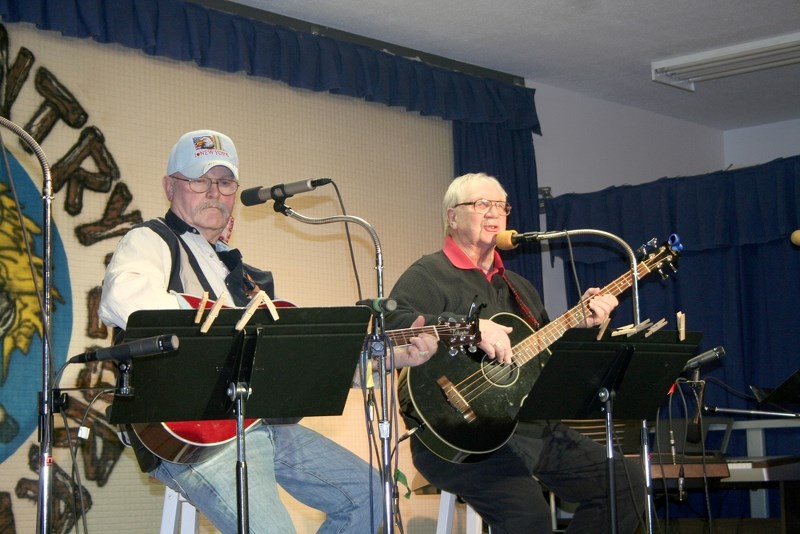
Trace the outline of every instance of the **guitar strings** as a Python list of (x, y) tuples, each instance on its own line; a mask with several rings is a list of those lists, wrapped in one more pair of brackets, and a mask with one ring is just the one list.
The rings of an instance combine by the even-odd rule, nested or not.
[[(520, 368), (534, 359), (561, 336), (567, 329), (578, 325), (585, 317), (584, 306), (588, 307), (589, 299), (572, 308), (562, 316), (548, 324), (523, 341), (512, 347), (512, 364), (498, 364), (494, 360), (485, 365), (483, 361), (480, 368), (459, 382), (455, 387), (463, 399), (468, 403), (475, 400), (496, 386), (497, 382), (508, 380)], [(611, 283), (597, 295), (610, 293), (609, 288), (615, 283)]]

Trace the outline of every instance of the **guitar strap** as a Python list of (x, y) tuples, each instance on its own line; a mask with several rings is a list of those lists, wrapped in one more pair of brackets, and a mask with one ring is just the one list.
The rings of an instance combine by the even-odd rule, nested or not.
[(167, 244), (170, 249), (172, 260), (172, 267), (170, 273), (170, 279), (168, 289), (180, 293), (184, 292), (183, 282), (180, 280), (181, 264), (181, 250), (179, 246), (183, 248), (183, 253), (204, 291), (209, 292), (209, 298), (216, 301), (218, 297), (214, 292), (210, 284), (201, 269), (195, 257), (186, 244), (164, 218), (158, 218), (143, 222), (141, 225), (150, 229), (160, 236)]
[(507, 276), (506, 275), (504, 270), (499, 274), (508, 286), (525, 320), (534, 330), (538, 330), (540, 326), (539, 322), (524, 302), (517, 290), (516, 290)]
[[(271, 272), (259, 269), (243, 262), (241, 254), (237, 249), (216, 250), (218, 256), (228, 269), (229, 273), (225, 280), (225, 284), (232, 299), (237, 306), (246, 306), (251, 298), (260, 290), (264, 290), (270, 298), (274, 299), (274, 280)], [(182, 263), (185, 258), (204, 291), (208, 291), (210, 300), (217, 300), (218, 298), (201, 269), (195, 257), (184, 240), (180, 238), (180, 229), (173, 226), (168, 218), (159, 218), (143, 222), (139, 226), (144, 226), (156, 232), (169, 246), (172, 258), (172, 266), (168, 289), (179, 293), (186, 292), (180, 277)]]

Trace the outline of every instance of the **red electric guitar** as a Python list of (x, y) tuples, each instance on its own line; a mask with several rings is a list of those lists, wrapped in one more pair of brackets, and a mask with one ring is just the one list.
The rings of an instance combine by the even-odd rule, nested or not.
[[(199, 463), (208, 459), (223, 445), (236, 438), (236, 419), (223, 420), (189, 421), (153, 423), (134, 423), (130, 426), (143, 445), (156, 456), (164, 460), (176, 463)], [(454, 322), (442, 321), (437, 325), (386, 331), (387, 335), (395, 347), (410, 345), (410, 338), (425, 333), (431, 334), (451, 348), (455, 348), (479, 343), (479, 337), (476, 322)], [(202, 299), (189, 295), (182, 295), (191, 306), (199, 309)], [(276, 308), (296, 307), (291, 302), (280, 300), (273, 301)], [(245, 419), (244, 425), (246, 430), (258, 423), (260, 419)], [(207, 301), (204, 308), (211, 308), (215, 302)]]

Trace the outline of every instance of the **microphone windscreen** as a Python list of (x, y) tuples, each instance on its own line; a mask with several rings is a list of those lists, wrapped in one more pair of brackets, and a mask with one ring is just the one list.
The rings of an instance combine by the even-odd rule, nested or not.
[(514, 243), (512, 237), (517, 234), (517, 231), (513, 230), (505, 230), (498, 233), (496, 237), (496, 247), (502, 250), (510, 250), (515, 248), (519, 245)]
[(261, 187), (254, 187), (244, 190), (240, 195), (240, 200), (244, 206), (252, 206), (265, 203), (269, 198), (269, 191)]

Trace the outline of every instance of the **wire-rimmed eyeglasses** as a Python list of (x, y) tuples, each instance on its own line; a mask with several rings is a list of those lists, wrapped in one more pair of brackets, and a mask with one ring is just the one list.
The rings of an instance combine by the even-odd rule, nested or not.
[(171, 175), (172, 178), (183, 181), (188, 182), (191, 190), (196, 193), (204, 193), (208, 192), (213, 184), (216, 184), (219, 190), (220, 194), (227, 196), (233, 195), (239, 188), (238, 180), (226, 178), (215, 180), (207, 177), (203, 177), (193, 180)]
[(506, 215), (510, 214), (512, 208), (511, 204), (505, 201), (499, 201), (483, 199), (479, 199), (472, 202), (464, 202), (456, 204), (454, 207), (471, 205), (478, 214), (486, 214), (493, 206), (497, 208)]

